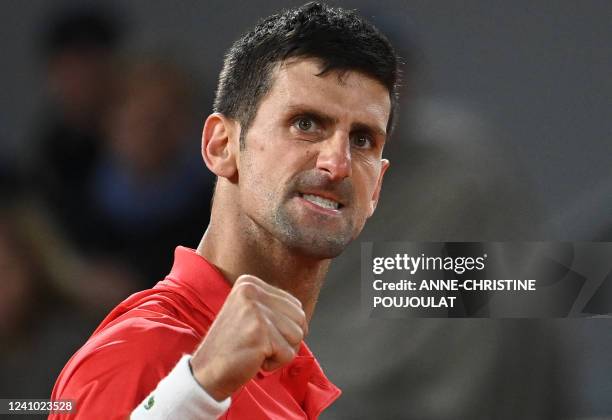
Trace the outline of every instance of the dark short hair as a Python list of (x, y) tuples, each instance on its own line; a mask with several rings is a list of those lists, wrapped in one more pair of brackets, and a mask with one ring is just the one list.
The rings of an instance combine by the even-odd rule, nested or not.
[(378, 81), (388, 89), (391, 102), (391, 111), (387, 128), (389, 134), (393, 126), (398, 100), (399, 60), (390, 42), (377, 28), (352, 11), (328, 6), (317, 2), (310, 2), (300, 7), (287, 10), (264, 19), (234, 43), (225, 56), (214, 103), (214, 110), (238, 121), (242, 128), (240, 143), (244, 149), (244, 136), (255, 116), (259, 103), (272, 86), (272, 74), (277, 64), (291, 58), (316, 58), (322, 61), (322, 70), (318, 75), (323, 75), (331, 71), (358, 71)]

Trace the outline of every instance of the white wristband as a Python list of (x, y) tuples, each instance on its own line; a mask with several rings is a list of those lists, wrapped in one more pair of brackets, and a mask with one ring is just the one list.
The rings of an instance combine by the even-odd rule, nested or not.
[(229, 408), (231, 401), (229, 397), (219, 403), (203, 389), (193, 376), (189, 363), (191, 355), (184, 355), (169, 374), (159, 382), (155, 390), (150, 393), (131, 413), (130, 419), (139, 420), (186, 419), (211, 420), (216, 419)]

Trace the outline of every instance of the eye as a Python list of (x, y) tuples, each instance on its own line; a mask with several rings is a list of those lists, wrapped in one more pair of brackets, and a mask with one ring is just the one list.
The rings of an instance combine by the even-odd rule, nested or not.
[(312, 118), (306, 117), (298, 117), (294, 122), (294, 126), (298, 129), (303, 132), (311, 132), (315, 130), (316, 128), (316, 124), (313, 120)]
[(374, 147), (374, 142), (373, 137), (366, 133), (356, 133), (351, 136), (351, 145), (359, 149), (369, 149)]

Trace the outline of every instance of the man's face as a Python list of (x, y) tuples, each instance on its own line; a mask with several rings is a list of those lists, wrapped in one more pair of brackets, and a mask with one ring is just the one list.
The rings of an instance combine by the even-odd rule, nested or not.
[(337, 256), (362, 229), (366, 220), (373, 212), (377, 202), (383, 175), (389, 163), (381, 158), (386, 137), (386, 128), (390, 112), (389, 91), (379, 82), (358, 72), (348, 72), (340, 78), (338, 73), (333, 71), (319, 77), (320, 63), (313, 59), (300, 59), (281, 65), (273, 76), (273, 86), (260, 103), (257, 113), (246, 135), (245, 148), (238, 157), (239, 199), (242, 212), (248, 218), (247, 229), (253, 229), (297, 252), (316, 258), (331, 258)]

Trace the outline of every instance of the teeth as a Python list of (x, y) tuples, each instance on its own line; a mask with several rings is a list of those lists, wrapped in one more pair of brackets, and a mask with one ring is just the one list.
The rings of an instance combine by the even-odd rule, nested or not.
[(339, 208), (339, 203), (336, 202), (332, 200), (321, 197), (316, 195), (308, 194), (304, 194), (302, 197), (306, 200), (311, 202), (324, 208), (336, 210)]

